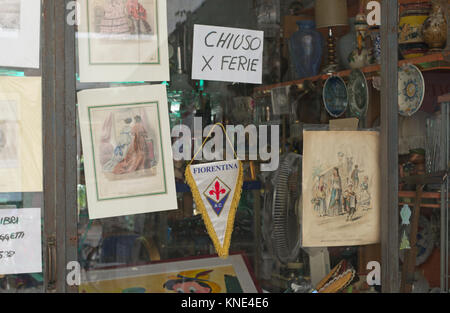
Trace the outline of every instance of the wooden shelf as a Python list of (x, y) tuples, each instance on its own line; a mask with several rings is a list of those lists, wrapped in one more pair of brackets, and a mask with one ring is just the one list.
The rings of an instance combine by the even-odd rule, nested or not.
[[(413, 64), (419, 67), (422, 72), (440, 69), (450, 69), (450, 51), (443, 51), (438, 53), (428, 54), (424, 56), (399, 61), (399, 66), (402, 66), (406, 64)], [(296, 85), (300, 87), (304, 81), (308, 80), (313, 82), (316, 81), (325, 80), (332, 75), (330, 74), (322, 74), (293, 81), (282, 82), (277, 84), (261, 86), (254, 89), (255, 95), (260, 96), (270, 92), (274, 88)], [(366, 74), (366, 78), (370, 80), (373, 76), (377, 75), (381, 68), (379, 64), (371, 65), (361, 68), (360, 70)], [(334, 73), (334, 74), (341, 77), (345, 77), (350, 76), (351, 70), (345, 70)]]
[(440, 171), (438, 172), (429, 174), (421, 175), (407, 176), (400, 178), (400, 182), (406, 183), (409, 184), (443, 184), (447, 178), (448, 174), (448, 171)]

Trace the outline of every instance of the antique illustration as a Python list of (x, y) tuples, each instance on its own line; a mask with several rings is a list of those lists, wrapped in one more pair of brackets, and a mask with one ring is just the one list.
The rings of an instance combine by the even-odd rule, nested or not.
[(170, 81), (167, 34), (167, 5), (166, 0), (80, 0), (80, 22), (78, 34), (78, 50), (81, 82), (118, 82), (141, 81)]
[[(108, 199), (134, 195), (147, 194), (165, 193), (166, 189), (162, 163), (159, 157), (161, 149), (161, 142), (159, 134), (159, 127), (157, 102), (148, 104), (107, 106), (89, 108), (91, 127), (94, 140), (93, 144), (98, 200)], [(135, 182), (138, 188), (126, 188), (121, 181)]]
[(41, 10), (41, 0), (0, 0), (0, 46), (8, 48), (0, 51), (0, 66), (27, 68), (39, 68), (40, 62), (40, 42)]
[(4, 32), (18, 32), (20, 29), (20, 24), (21, 4), (21, 0), (0, 0), (0, 35)]
[(177, 209), (174, 169), (172, 165), (172, 155), (169, 118), (167, 111), (167, 96), (165, 86), (161, 85), (145, 85), (140, 86), (85, 90), (78, 93), (80, 124), (86, 182), (86, 192), (90, 219), (102, 218), (171, 210)]
[[(157, 0), (89, 0), (88, 5), (90, 52), (90, 57), (91, 63), (134, 63), (138, 64), (143, 63), (157, 63), (159, 58), (157, 23)], [(110, 56), (106, 52), (110, 48), (118, 50)]]
[(42, 192), (42, 166), (43, 162), (42, 149), (41, 89), (41, 81), (39, 77), (0, 77), (0, 176), (9, 178), (0, 181), (0, 192)]
[(378, 134), (374, 132), (317, 132), (309, 131), (304, 133), (303, 198), (303, 242), (305, 246), (335, 246), (354, 245), (374, 243), (378, 241), (379, 211), (379, 183)]
[(0, 168), (19, 168), (19, 146), (20, 148), (18, 129), (19, 125), (18, 124), (19, 119), (18, 112), (18, 102), (12, 99), (10, 100), (0, 100)]

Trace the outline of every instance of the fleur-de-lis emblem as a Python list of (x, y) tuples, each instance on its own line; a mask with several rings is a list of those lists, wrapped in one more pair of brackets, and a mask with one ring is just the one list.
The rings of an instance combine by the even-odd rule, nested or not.
[(214, 189), (209, 191), (209, 194), (212, 196), (216, 196), (217, 201), (219, 201), (220, 197), (221, 194), (225, 194), (226, 192), (226, 190), (220, 186), (219, 180), (218, 182), (217, 180), (214, 186)]
[(211, 182), (211, 184), (204, 190), (204, 195), (206, 199), (211, 206), (215, 213), (219, 216), (224, 208), (227, 201), (229, 197), (231, 190), (226, 184), (217, 177)]

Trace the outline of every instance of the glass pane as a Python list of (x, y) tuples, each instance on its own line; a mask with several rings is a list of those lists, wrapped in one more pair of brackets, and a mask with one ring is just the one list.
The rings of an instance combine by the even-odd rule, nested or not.
[[(283, 292), (311, 292), (315, 286), (329, 271), (343, 260), (359, 269), (358, 247), (338, 247), (313, 250), (300, 248), (301, 230), (300, 226), (302, 129), (304, 124), (328, 124), (330, 118), (321, 103), (320, 84), (293, 84), (295, 80), (316, 76), (326, 65), (325, 40), (328, 34), (326, 27), (322, 32), (314, 31), (310, 47), (314, 55), (302, 56), (301, 40), (293, 38), (302, 34), (297, 25), (310, 29), (314, 18), (312, 1), (290, 3), (275, 1), (221, 1), (201, 0), (188, 2), (167, 0), (169, 57), (171, 80), (163, 83), (167, 89), (171, 126), (186, 125), (192, 130), (195, 118), (202, 118), (201, 127), (220, 122), (226, 125), (242, 125), (269, 126), (268, 141), (272, 131), (280, 130), (280, 143), (273, 142), (272, 150), (281, 152), (280, 166), (273, 172), (260, 172), (260, 159), (253, 161), (244, 155), (244, 186), (236, 216), (231, 239), (230, 254), (246, 261), (243, 268), (214, 268), (218, 259), (215, 255), (216, 251), (191, 192), (185, 182), (184, 171), (189, 160), (174, 161), (177, 191), (178, 210), (174, 211), (89, 220), (89, 204), (86, 197), (84, 143), (79, 145), (79, 257), (83, 270), (83, 282), (79, 292), (167, 292), (186, 291), (188, 280), (197, 283), (203, 278), (208, 286), (194, 283), (196, 290), (225, 292), (250, 290), (243, 285), (253, 285), (254, 291)], [(193, 54), (194, 25), (210, 25), (264, 31), (264, 55), (262, 70), (262, 85), (191, 79)], [(99, 26), (93, 33), (114, 36), (119, 32), (104, 25), (117, 23), (128, 14), (119, 7), (131, 1), (116, 2), (116, 7), (99, 0), (92, 28)], [(148, 83), (115, 83), (89, 84), (79, 82), (77, 89), (127, 87)], [(279, 200), (276, 189), (289, 193), (289, 199), (282, 208), (274, 205)], [(272, 98), (270, 92), (274, 86), (292, 86), (292, 88), (280, 88), (278, 98)], [(283, 210), (283, 222), (277, 225), (275, 207)], [(193, 271), (188, 264), (201, 264), (204, 273)], [(238, 271), (254, 275), (255, 280), (246, 281)], [(298, 59), (312, 57), (306, 70)], [(349, 32), (349, 26), (338, 29), (336, 35), (341, 36)], [(376, 112), (368, 118), (367, 127), (373, 127)], [(149, 13), (149, 1), (137, 1)], [(350, 15), (356, 15), (359, 7), (352, 5), (349, 9)], [(285, 181), (280, 177), (285, 171), (288, 175)], [(78, 42), (86, 33), (79, 31)], [(354, 35), (349, 34), (347, 39), (353, 42)], [(353, 47), (346, 45), (348, 55)], [(228, 265), (234, 265), (231, 256)], [(344, 12), (346, 25), (348, 12)], [(80, 54), (78, 61), (83, 62)]]
[(0, 4), (0, 45), (7, 48), (0, 52), (0, 173), (2, 179), (0, 186), (0, 293), (14, 293), (43, 292), (44, 288), (42, 244), (44, 220), (43, 199), (42, 114), (42, 83), (41, 79), (42, 67), (40, 63), (41, 48), (40, 43), (41, 1), (34, 1), (2, 0)]
[[(380, 242), (381, 212), (380, 168), (387, 167), (379, 159), (379, 151), (390, 151), (395, 147), (381, 147), (379, 137), (381, 126), (381, 1), (357, 1), (201, 0), (189, 1), (167, 0), (167, 22), (161, 14), (162, 0), (82, 1), (81, 22), (78, 28), (77, 83), (80, 113), (78, 117), (78, 161), (79, 260), (84, 272), (79, 292), (217, 292), (260, 291), (282, 293), (340, 292), (380, 292), (381, 246)], [(411, 225), (418, 225), (422, 260), (410, 269), (417, 274), (416, 290), (427, 292), (439, 287), (438, 253), (441, 183), (426, 183), (423, 216), (410, 225), (403, 220), (415, 215), (405, 205), (413, 206), (417, 183), (411, 183), (411, 176), (430, 177), (442, 164), (438, 150), (443, 135), (436, 97), (449, 92), (447, 52), (421, 38), (425, 20), (448, 9), (430, 1), (399, 1), (399, 47), (390, 47), (399, 54), (398, 167), (399, 183), (399, 224), (400, 269), (406, 271), (405, 260), (409, 260)], [(244, 166), (244, 184), (233, 227), (228, 260), (220, 259), (199, 206), (185, 176), (185, 170), (207, 134), (206, 126), (221, 122), (225, 127), (242, 125), (248, 133), (232, 139)], [(174, 168), (176, 187), (177, 211), (163, 211), (149, 199), (145, 204), (145, 214), (117, 216), (118, 204), (115, 200), (130, 188), (129, 178), (150, 173), (159, 159), (149, 129), (153, 127), (146, 106), (131, 100), (140, 97), (138, 85), (144, 89), (150, 85), (162, 87), (167, 91), (167, 117), (172, 131), (189, 130), (188, 147), (176, 145), (178, 137), (172, 136), (173, 155), (188, 154), (187, 158), (169, 160), (164, 166)], [(218, 181), (210, 195), (217, 195), (217, 201), (209, 202), (218, 216), (227, 189)], [(97, 175), (106, 178), (116, 192), (102, 200)], [(258, 41), (262, 35), (262, 57), (251, 55), (252, 44)], [(378, 280), (368, 282), (368, 264), (372, 264)], [(103, 218), (91, 219), (101, 200)], [(124, 210), (137, 210), (130, 196), (129, 203), (121, 202)], [(261, 65), (261, 82), (252, 76)], [(123, 97), (127, 90), (136, 90), (129, 100)], [(110, 108), (133, 104), (130, 110)], [(275, 168), (263, 167), (276, 159)], [(102, 111), (101, 118), (95, 119), (95, 110)], [(251, 150), (256, 147), (256, 158), (251, 158)], [(86, 181), (96, 181), (92, 190)], [(257, 130), (253, 143), (251, 129)], [(202, 55), (195, 49), (202, 44)], [(165, 51), (170, 61), (165, 65)], [(89, 189), (94, 196), (89, 202)], [(91, 142), (98, 142), (98, 150)]]

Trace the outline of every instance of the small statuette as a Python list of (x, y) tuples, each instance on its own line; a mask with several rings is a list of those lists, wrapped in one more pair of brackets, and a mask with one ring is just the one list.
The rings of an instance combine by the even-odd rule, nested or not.
[(400, 246), (400, 250), (402, 250), (411, 249), (409, 241), (406, 234), (406, 231), (404, 231), (403, 234)]
[(411, 210), (409, 206), (405, 204), (402, 209), (400, 213), (402, 220), (402, 225), (410, 225)]

